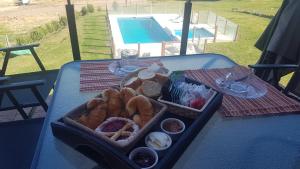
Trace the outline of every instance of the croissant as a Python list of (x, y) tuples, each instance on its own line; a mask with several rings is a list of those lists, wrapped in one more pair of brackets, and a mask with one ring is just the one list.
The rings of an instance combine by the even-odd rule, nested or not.
[(102, 95), (104, 100), (105, 101), (107, 102), (107, 106), (108, 106), (107, 110), (109, 118), (110, 117), (116, 117), (120, 116), (120, 114), (122, 110), (122, 101), (120, 96), (120, 92), (118, 90), (114, 89), (108, 89), (104, 90)]
[(122, 88), (120, 92), (121, 98), (122, 99), (124, 104), (126, 105), (129, 100), (133, 97), (136, 96), (136, 91), (131, 88), (125, 87), (126, 88)]
[(129, 116), (131, 116), (135, 113), (138, 112), (138, 114), (136, 115), (134, 115), (133, 120), (141, 127), (143, 127), (147, 122), (151, 120), (151, 119), (154, 115), (153, 107), (149, 99), (146, 97), (142, 95), (141, 95), (133, 97), (129, 100), (126, 106), (126, 111), (128, 112)]
[[(92, 104), (92, 105), (96, 106), (92, 108), (88, 114), (84, 115), (81, 116), (78, 121), (82, 124), (94, 130), (96, 128), (104, 121), (107, 115), (106, 108), (107, 110), (107, 105), (103, 100), (99, 99), (97, 99), (97, 103), (98, 104)], [(95, 101), (93, 101), (94, 99), (87, 104), (87, 107), (92, 106), (88, 104), (90, 103), (96, 103)]]
[(87, 105), (87, 109), (90, 110), (94, 108), (99, 104), (104, 102), (104, 100), (100, 98), (93, 98), (92, 100), (88, 101)]

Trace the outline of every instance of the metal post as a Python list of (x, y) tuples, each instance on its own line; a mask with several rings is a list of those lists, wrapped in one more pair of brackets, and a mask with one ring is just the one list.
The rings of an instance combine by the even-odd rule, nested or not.
[(138, 43), (138, 57), (141, 56), (141, 45), (142, 44)]
[(204, 42), (203, 53), (205, 53), (207, 45), (207, 40), (206, 38)]
[(215, 26), (217, 26), (218, 16), (216, 16), (215, 22)]
[(195, 36), (195, 27), (193, 27), (193, 33), (192, 42), (194, 42)]
[(70, 0), (67, 0), (67, 3), (69, 3), (65, 6), (66, 10), (67, 17), (68, 21), (68, 25), (70, 37), (72, 49), (73, 57), (74, 60), (81, 60), (80, 53), (78, 38), (76, 24), (74, 8), (74, 6), (75, 5), (71, 4)]
[(199, 24), (200, 20), (200, 11), (198, 11), (197, 24)]
[(192, 5), (191, 0), (188, 0), (185, 2), (184, 15), (182, 30), (181, 43), (180, 51), (180, 55), (186, 55), (187, 46), (188, 38), (189, 29), (191, 13)]
[(224, 27), (224, 36), (226, 33), (227, 25), (228, 23), (227, 19), (226, 19)]
[(161, 52), (161, 56), (165, 56), (165, 50), (166, 42), (163, 41), (162, 44)]
[(197, 45), (200, 49), (200, 47), (201, 37), (199, 33)]
[(235, 34), (234, 41), (237, 41), (238, 38), (239, 26), (238, 24), (236, 30)]
[(10, 47), (11, 46), (8, 38), (8, 35), (7, 34), (5, 35), (6, 47)]
[(207, 24), (209, 24), (209, 21), (210, 11), (208, 11), (207, 16)]
[(215, 27), (214, 38), (213, 42), (216, 42), (217, 38), (218, 26), (216, 25)]

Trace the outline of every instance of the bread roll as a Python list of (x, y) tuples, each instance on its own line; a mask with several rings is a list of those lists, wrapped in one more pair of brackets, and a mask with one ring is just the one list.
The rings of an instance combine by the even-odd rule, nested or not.
[(141, 86), (136, 89), (137, 94), (142, 95), (144, 95), (142, 91)]
[(155, 80), (155, 81), (159, 83), (163, 86), (169, 79), (167, 75), (165, 74), (156, 73)]
[(142, 81), (137, 77), (133, 77), (131, 78), (125, 82), (124, 86), (127, 87), (131, 88), (135, 90), (141, 85)]
[(162, 86), (157, 82), (151, 81), (146, 80), (146, 81), (143, 82), (141, 88), (143, 94), (148, 97), (158, 97), (160, 95)]
[(148, 69), (145, 69), (141, 70), (138, 74), (138, 78), (142, 80), (142, 81), (147, 80), (154, 80), (155, 76), (155, 73), (152, 71)]

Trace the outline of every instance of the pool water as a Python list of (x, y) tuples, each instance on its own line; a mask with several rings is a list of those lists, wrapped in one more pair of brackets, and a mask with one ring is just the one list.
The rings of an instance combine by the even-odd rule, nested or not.
[(167, 34), (154, 18), (150, 17), (130, 17), (126, 18), (119, 18), (117, 19), (124, 43), (126, 44), (139, 43), (158, 43), (164, 41), (173, 41), (174, 37), (171, 35)]
[[(196, 28), (195, 31), (195, 38), (198, 38), (200, 36), (201, 38), (208, 37), (214, 37), (214, 35), (210, 32), (204, 28)], [(190, 29), (189, 31), (188, 38), (191, 39), (193, 38), (193, 29)], [(180, 36), (180, 38), (182, 34), (182, 30), (175, 30), (175, 35)]]

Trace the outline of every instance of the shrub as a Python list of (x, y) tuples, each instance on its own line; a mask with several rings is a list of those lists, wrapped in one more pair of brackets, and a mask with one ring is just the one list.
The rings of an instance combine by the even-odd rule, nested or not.
[(98, 12), (102, 11), (102, 9), (99, 5), (97, 9)]
[(81, 15), (84, 16), (86, 15), (88, 11), (87, 12), (87, 7), (83, 6), (85, 7), (82, 7), (81, 11)]
[(94, 12), (94, 6), (91, 4), (87, 4), (87, 12), (92, 13)]
[(32, 42), (29, 37), (30, 36), (25, 36), (24, 35), (17, 37), (16, 40), (17, 45), (20, 45), (32, 43)]
[(59, 18), (59, 22), (60, 26), (65, 27), (63, 26), (67, 26), (67, 17), (65, 16), (60, 16)]
[(45, 26), (45, 27), (48, 33), (49, 32), (54, 32), (54, 30), (51, 24), (49, 23), (48, 22)]
[[(52, 21), (51, 24), (52, 26), (54, 31), (58, 31), (60, 29), (60, 25), (58, 21)], [(50, 31), (49, 33), (51, 33)]]
[(39, 30), (35, 30), (30, 33), (30, 37), (32, 41), (38, 41), (42, 39), (43, 37), (43, 36), (42, 32), (38, 31)]
[(45, 26), (41, 26), (34, 29), (28, 34), (22, 35), (18, 37), (16, 37), (16, 43), (19, 45), (21, 45), (35, 42), (40, 40), (44, 38), (47, 34), (52, 33), (58, 31), (63, 28), (67, 25), (67, 19), (64, 15), (63, 17), (60, 17), (58, 21), (53, 21), (44, 25)]

